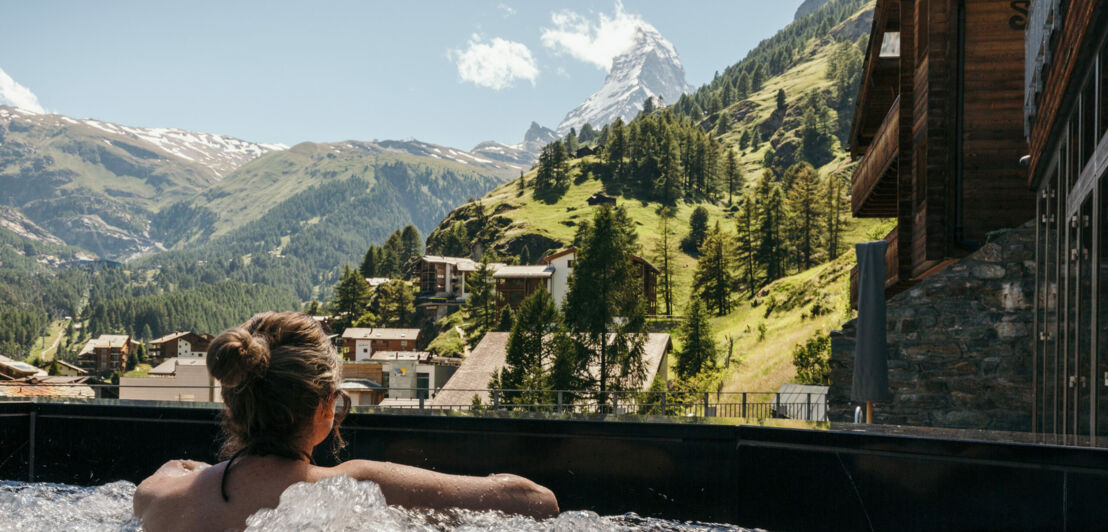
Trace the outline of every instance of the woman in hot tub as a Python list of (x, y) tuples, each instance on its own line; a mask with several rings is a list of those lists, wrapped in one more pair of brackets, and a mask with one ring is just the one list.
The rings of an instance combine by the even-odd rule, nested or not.
[[(317, 321), (300, 313), (262, 313), (237, 328), (226, 330), (211, 343), (208, 356), (209, 373), (221, 382), (224, 404), (223, 427), (226, 439), (220, 454), (226, 460), (212, 466), (189, 460), (171, 460), (139, 485), (134, 497), (134, 511), (146, 530), (175, 530), (244, 528), (246, 519), (261, 508), (276, 508), (281, 494), (289, 485), (343, 474), (377, 483), (389, 504), (409, 507), (495, 510), (541, 518), (558, 514), (557, 500), (551, 491), (519, 476), (500, 474), (487, 477), (454, 476), (392, 463), (352, 460), (331, 468), (313, 465), (311, 451), (332, 433), (341, 447), (338, 427), (349, 406), (349, 398), (340, 391), (342, 363)], [(336, 402), (343, 401), (336, 415)]]

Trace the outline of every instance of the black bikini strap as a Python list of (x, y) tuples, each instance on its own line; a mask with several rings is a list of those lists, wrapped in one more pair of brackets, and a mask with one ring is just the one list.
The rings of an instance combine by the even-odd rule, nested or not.
[[(222, 474), (220, 488), (222, 497), (225, 502), (229, 502), (229, 497), (226, 490), (226, 481), (227, 475), (235, 460), (239, 458), (246, 450), (245, 448), (236, 452), (228, 461)], [(304, 451), (300, 451), (301, 455), (303, 455), (311, 465), (315, 465), (313, 457), (308, 453)]]
[(236, 452), (228, 461), (222, 474), (220, 489), (222, 497), (225, 502), (229, 502), (229, 497), (226, 491), (226, 482), (227, 474), (233, 464), (233, 462), (243, 454), (246, 449), (244, 448)]

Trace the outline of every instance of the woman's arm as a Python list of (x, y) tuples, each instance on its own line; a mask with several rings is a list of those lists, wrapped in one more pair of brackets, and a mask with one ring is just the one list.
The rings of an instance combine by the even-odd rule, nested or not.
[(458, 507), (476, 510), (495, 510), (538, 518), (545, 518), (557, 515), (559, 510), (556, 498), (550, 490), (522, 477), (506, 474), (500, 474), (482, 477), (450, 475), (419, 468), (391, 463), (362, 460), (351, 460), (340, 465), (334, 469), (359, 480), (371, 480), (379, 485), (388, 503), (394, 505), (439, 509)]

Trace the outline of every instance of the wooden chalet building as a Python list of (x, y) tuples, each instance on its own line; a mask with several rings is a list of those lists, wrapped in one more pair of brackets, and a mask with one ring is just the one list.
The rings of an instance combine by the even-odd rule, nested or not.
[(1026, 171), (1018, 162), (1028, 151), (1023, 135), (1024, 30), (1019, 3), (1006, 0), (877, 0), (850, 137), (852, 156), (861, 158), (852, 179), (851, 204), (854, 217), (896, 218), (896, 228), (887, 235), (887, 290), (889, 296), (931, 275), (983, 245), (992, 231), (1018, 226), (1034, 217), (1033, 193), (1027, 188)]
[(126, 368), (127, 360), (138, 346), (129, 335), (102, 335), (97, 338), (89, 340), (78, 356), (78, 366), (93, 374), (103, 375), (117, 370), (121, 371)]
[(1031, 3), (1027, 18), (1025, 89), (1026, 131), (1030, 154), (1028, 184), (1036, 193), (1036, 286), (1034, 324), (1032, 428), (1037, 433), (1057, 437), (1058, 443), (1103, 445), (1108, 432), (1108, 177), (1108, 41), (1108, 4), (1095, 0), (1040, 0)]
[[(559, 305), (563, 304), (569, 290), (569, 279), (573, 272), (577, 250), (574, 246), (543, 258), (544, 265), (512, 266), (501, 266), (495, 274), (498, 309), (506, 305), (514, 309), (518, 308), (522, 301), (542, 287), (548, 291)], [(641, 280), (647, 314), (657, 314), (657, 278), (659, 271), (655, 266), (645, 259), (636, 255), (631, 255), (634, 276)]]
[(215, 338), (210, 335), (185, 331), (169, 334), (149, 342), (150, 348), (150, 357), (159, 360), (181, 356), (188, 357), (201, 357), (206, 356), (209, 344)]
[(345, 361), (359, 361), (371, 358), (376, 351), (412, 351), (418, 348), (422, 340), (422, 330), (414, 328), (360, 328), (350, 327), (345, 330), (342, 336), (342, 353)]

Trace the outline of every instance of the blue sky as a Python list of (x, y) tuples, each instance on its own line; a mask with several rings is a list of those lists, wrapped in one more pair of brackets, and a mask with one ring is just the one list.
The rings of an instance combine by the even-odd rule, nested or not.
[(691, 84), (698, 87), (790, 21), (801, 0), (626, 1), (512, 2), (508, 1), (266, 2), (33, 1), (0, 0), (0, 101), (37, 103), (48, 112), (148, 127), (176, 127), (236, 136), (250, 141), (286, 143), (411, 138), (467, 149), (486, 139), (517, 143), (532, 120), (551, 128), (603, 83), (607, 59), (620, 47), (627, 28), (642, 23), (651, 24), (676, 46)]

